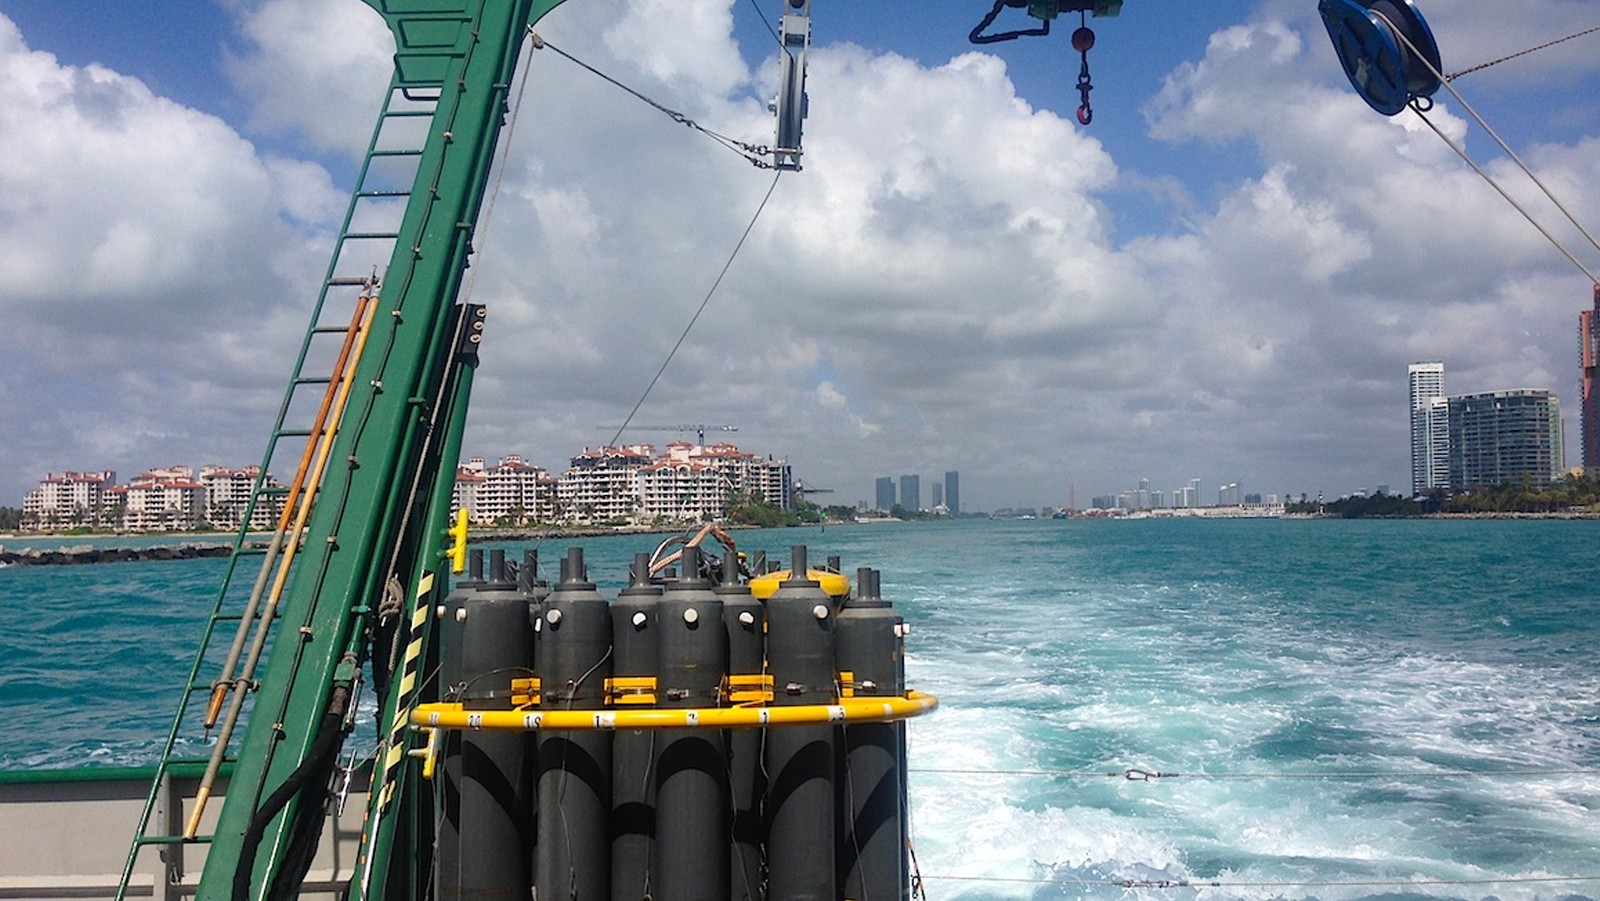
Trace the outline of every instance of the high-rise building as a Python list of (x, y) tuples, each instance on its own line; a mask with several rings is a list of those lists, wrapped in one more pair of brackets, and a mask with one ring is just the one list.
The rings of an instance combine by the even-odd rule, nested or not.
[(1449, 479), (1448, 424), (1445, 420), (1447, 412), (1437, 401), (1444, 399), (1444, 367), (1442, 362), (1422, 362), (1409, 365), (1410, 435), (1412, 483), (1413, 494), (1420, 494), (1432, 488), (1443, 487)]
[(961, 516), (961, 510), (959, 490), (959, 471), (947, 471), (944, 475), (944, 482), (945, 502), (951, 517)]
[(943, 486), (942, 482), (934, 482), (931, 486), (931, 508), (937, 509), (944, 505)]
[(1590, 475), (1600, 474), (1600, 284), (1594, 288), (1593, 308), (1581, 312), (1579, 326), (1581, 378), (1581, 396), (1580, 403), (1582, 464)]
[(1175, 505), (1184, 508), (1197, 508), (1201, 506), (1201, 480), (1197, 478), (1190, 480), (1181, 492), (1181, 497)]
[(1560, 476), (1565, 467), (1559, 400), (1548, 391), (1520, 389), (1454, 397), (1448, 400), (1449, 443), (1449, 486), (1456, 490), (1520, 484), (1526, 480), (1541, 488)]
[(909, 512), (918, 512), (921, 508), (920, 475), (901, 475), (900, 480), (900, 505)]
[(895, 504), (896, 498), (893, 477), (877, 477), (875, 484), (875, 509), (885, 512), (891, 511)]

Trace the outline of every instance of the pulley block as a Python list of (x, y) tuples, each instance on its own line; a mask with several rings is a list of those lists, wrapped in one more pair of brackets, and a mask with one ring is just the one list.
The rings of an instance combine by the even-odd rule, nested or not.
[(1396, 115), (1414, 101), (1425, 101), (1441, 87), (1439, 47), (1428, 25), (1412, 0), (1319, 0), (1319, 10), (1340, 61), (1353, 87), (1371, 107), (1386, 116)]

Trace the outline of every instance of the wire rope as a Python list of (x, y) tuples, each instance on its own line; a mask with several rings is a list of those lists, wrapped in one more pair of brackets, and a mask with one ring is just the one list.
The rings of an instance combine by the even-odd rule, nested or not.
[(980, 776), (1084, 779), (1093, 778), (1109, 778), (1135, 782), (1151, 782), (1164, 779), (1217, 780), (1275, 779), (1399, 779), (1478, 778), (1521, 778), (1600, 775), (1600, 768), (1530, 768), (1495, 770), (1369, 770), (1329, 771), (1175, 772), (1129, 768), (1114, 770), (985, 769), (965, 768), (932, 768), (910, 767), (907, 772), (922, 775)]
[(1589, 28), (1525, 50), (1514, 53), (1449, 74), (1443, 77), (1443, 81), (1450, 82), (1462, 76), (1486, 69), (1495, 65), (1555, 46), (1561, 43), (1596, 32), (1600, 32), (1600, 26), (1594, 26)]
[(670, 108), (584, 61), (561, 49), (530, 29), (534, 49), (549, 49), (566, 59), (659, 111), (678, 123), (706, 135), (719, 144), (745, 159), (758, 168), (776, 168), (773, 164), (764, 158), (773, 152), (770, 147), (743, 142), (720, 133), (701, 125), (685, 114)]
[(1098, 886), (1131, 889), (1216, 888), (1266, 888), (1271, 889), (1312, 887), (1317, 888), (1348, 887), (1398, 888), (1482, 886), (1513, 884), (1550, 884), (1600, 882), (1600, 875), (1544, 876), (1516, 876), (1449, 879), (1443, 878), (1406, 879), (1398, 878), (1385, 879), (1271, 880), (1258, 881), (1225, 879), (1075, 879), (1069, 878), (1051, 879), (1027, 877), (981, 876), (950, 874), (929, 874), (927, 880), (975, 883), (994, 883), (1041, 886)]
[[(1450, 82), (1446, 76), (1439, 71), (1410, 37), (1381, 11), (1371, 10), (1428, 70), (1529, 178), (1596, 250), (1600, 250), (1600, 242), (1567, 208)], [(1442, 132), (1425, 114), (1427, 107), (1414, 100), (1411, 105), (1414, 112), (1444, 141), (1565, 256), (1596, 285), (1600, 285), (1600, 279), (1547, 230), (1490, 175), (1466, 154), (1464, 149)]]
[(647, 399), (715, 294), (755, 226), (777, 186), (782, 174), (781, 169), (775, 175), (760, 203), (721, 270), (677, 340), (610, 442), (609, 446), (614, 446)]

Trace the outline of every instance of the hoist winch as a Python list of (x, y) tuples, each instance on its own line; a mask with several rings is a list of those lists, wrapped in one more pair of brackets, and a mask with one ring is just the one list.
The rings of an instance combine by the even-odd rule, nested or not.
[[(969, 34), (969, 40), (975, 44), (990, 44), (1028, 36), (1046, 36), (1050, 34), (1052, 22), (1063, 13), (1078, 12), (1081, 26), (1072, 33), (1072, 48), (1080, 54), (1081, 64), (1076, 86), (1080, 99), (1077, 115), (1078, 121), (1085, 126), (1092, 122), (1093, 114), (1090, 97), (1093, 88), (1087, 53), (1095, 44), (1095, 34), (1086, 24), (1087, 16), (1108, 17), (1120, 15), (1123, 0), (995, 0), (993, 7)], [(994, 32), (987, 31), (1004, 10), (1008, 8), (1025, 9), (1030, 17), (1039, 20), (1040, 24), (1031, 28)]]

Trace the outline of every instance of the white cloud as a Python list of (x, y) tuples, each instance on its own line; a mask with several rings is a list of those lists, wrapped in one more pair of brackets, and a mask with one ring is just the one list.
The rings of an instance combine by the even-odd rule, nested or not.
[[(1062, 502), (1069, 479), (1084, 498), (1151, 477), (1158, 483), (1239, 481), (1262, 492), (1404, 485), (1403, 365), (1416, 358), (1446, 359), (1453, 390), (1543, 386), (1570, 393), (1573, 320), (1589, 289), (1551, 249), (1411, 114), (1384, 120), (1349, 93), (1312, 15), (1226, 22), (1148, 104), (1148, 136), (1082, 128), (1019, 97), (1003, 55), (979, 52), (926, 61), (862, 46), (821, 42), (812, 51), (804, 172), (782, 175), (739, 256), (637, 419), (735, 424), (747, 449), (788, 455), (804, 479), (865, 495), (875, 474), (962, 469), (967, 506)], [(8, 426), (23, 437), (0, 463), (23, 471), (113, 465), (97, 455), (132, 454), (145, 466), (191, 441), (216, 445), (217, 416), (232, 424), (228, 461), (255, 459), (255, 422), (277, 394), (282, 350), (323, 266), (329, 228), (343, 208), (320, 165), (258, 151), (229, 124), (152, 95), (142, 84), (104, 69), (64, 67), (0, 29), (0, 133), (22, 136), (0, 163), (0, 261), (13, 276), (0, 295), (12, 331), (2, 389), (42, 384), (50, 400)], [(549, 51), (535, 53), (491, 229), (474, 263), (475, 299), (491, 305), (467, 451), (522, 454), (552, 468), (626, 416), (699, 306), (774, 179)], [(735, 139), (770, 142), (771, 53), (733, 43), (734, 0), (566, 3), (538, 26), (545, 38), (659, 101)], [(369, 130), (390, 52), (363, 3), (269, 0), (239, 13), (245, 48), (229, 63), (257, 127), (304, 135), (312, 150), (359, 148)], [(1600, 142), (1556, 139), (1527, 149), (1527, 158), (1586, 219), (1600, 211)], [(1181, 227), (1118, 242), (1112, 215), (1119, 190), (1179, 204)], [(1471, 4), (1442, 2), (1436, 31), (1491, 43)], [(1443, 98), (1433, 121), (1489, 157), (1489, 146)], [(1171, 163), (1190, 152), (1235, 163), (1227, 180)], [(1158, 141), (1171, 155), (1140, 156), (1134, 141)], [(71, 365), (41, 351), (73, 341)]]
[(9, 436), (0, 459), (8, 484), (26, 486), (49, 470), (147, 466), (166, 456), (225, 447), (231, 454), (241, 422), (257, 423), (272, 407), (262, 390), (261, 373), (285, 374), (308, 284), (316, 283), (307, 221), (322, 219), (335, 197), (325, 175), (303, 163), (263, 158), (225, 122), (153, 95), (143, 83), (100, 66), (65, 67), (48, 53), (30, 50), (10, 21), (0, 16), (0, 131), (7, 135), (7, 152), (0, 156), (0, 269), (8, 273), (0, 292), (0, 391), (14, 400), (0, 406), (0, 427)]
[(388, 82), (395, 42), (380, 16), (362, 3), (315, 0), (267, 0), (252, 3), (230, 0), (237, 8), (244, 47), (225, 56), (226, 70), (237, 91), (253, 103), (251, 127), (267, 131), (287, 131), (304, 136), (314, 148), (359, 156), (365, 149)]

